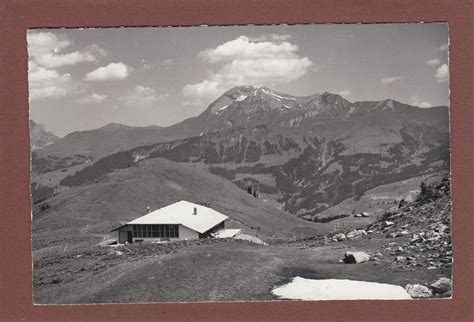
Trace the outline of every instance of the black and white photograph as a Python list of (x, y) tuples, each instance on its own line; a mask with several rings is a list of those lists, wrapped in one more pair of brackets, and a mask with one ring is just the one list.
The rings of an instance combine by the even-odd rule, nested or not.
[(27, 29), (28, 79), (31, 162), (30, 185), (31, 199), (32, 293), (34, 304), (135, 303), (327, 300), (446, 300), (452, 297), (452, 267), (451, 220), (449, 33), (448, 23), (406, 23), (132, 27)]

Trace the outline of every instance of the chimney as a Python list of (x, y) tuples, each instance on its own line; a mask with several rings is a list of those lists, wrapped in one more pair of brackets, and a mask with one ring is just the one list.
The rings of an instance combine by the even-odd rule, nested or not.
[(194, 209), (193, 215), (197, 215), (197, 209), (195, 206)]
[(147, 210), (147, 214), (151, 213), (150, 212), (150, 207), (148, 205)]

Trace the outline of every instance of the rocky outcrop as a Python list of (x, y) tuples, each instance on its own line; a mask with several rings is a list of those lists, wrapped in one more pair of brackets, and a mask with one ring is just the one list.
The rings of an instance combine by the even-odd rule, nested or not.
[(396, 241), (385, 244), (383, 252), (392, 256), (403, 256), (407, 260), (396, 260), (395, 262), (402, 265), (412, 267), (423, 267), (428, 270), (437, 269), (450, 269), (452, 264), (451, 225), (450, 178), (446, 177), (442, 181), (431, 186), (425, 186), (426, 194), (420, 194), (414, 202), (405, 204), (399, 209), (387, 212), (375, 223), (367, 227), (367, 231), (373, 234), (383, 234), (387, 238), (397, 238)]
[(428, 287), (418, 284), (407, 284), (405, 288), (405, 289), (412, 298), (429, 298), (433, 295), (431, 291)]
[(51, 132), (47, 131), (44, 125), (35, 122), (29, 119), (30, 137), (30, 145), (32, 150), (39, 149), (56, 142), (59, 138)]
[(333, 241), (342, 241), (347, 239), (346, 235), (343, 233), (339, 233), (337, 234), (332, 237)]
[(353, 230), (348, 233), (347, 234), (347, 239), (351, 240), (359, 238), (362, 236), (367, 235), (367, 232), (364, 230)]
[(434, 294), (440, 295), (442, 297), (447, 297), (451, 296), (452, 290), (452, 283), (451, 279), (443, 277), (442, 277), (432, 284), (430, 286)]
[(344, 257), (342, 261), (346, 264), (357, 264), (369, 261), (370, 260), (370, 256), (367, 253), (359, 251), (360, 252), (346, 252)]

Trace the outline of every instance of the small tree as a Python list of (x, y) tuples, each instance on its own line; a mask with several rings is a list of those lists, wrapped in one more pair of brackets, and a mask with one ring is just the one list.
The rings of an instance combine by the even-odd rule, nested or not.
[(248, 186), (247, 190), (248, 194), (252, 194), (252, 187), (250, 186)]
[(420, 187), (421, 192), (420, 192), (422, 196), (426, 196), (428, 191), (428, 188), (424, 181), (422, 181)]
[(398, 206), (398, 208), (402, 208), (406, 203), (405, 199), (402, 198), (399, 203)]

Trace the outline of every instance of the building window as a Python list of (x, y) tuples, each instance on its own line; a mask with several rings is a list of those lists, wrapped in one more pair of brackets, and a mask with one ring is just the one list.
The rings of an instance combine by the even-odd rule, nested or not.
[(179, 225), (133, 225), (133, 237), (136, 238), (179, 238)]

